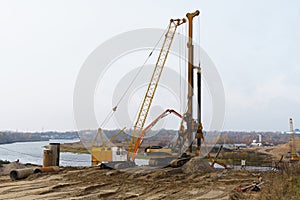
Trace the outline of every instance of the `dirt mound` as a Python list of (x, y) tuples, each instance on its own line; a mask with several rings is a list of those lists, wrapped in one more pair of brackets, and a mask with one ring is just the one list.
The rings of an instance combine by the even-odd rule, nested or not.
[(182, 167), (182, 171), (187, 174), (202, 173), (206, 173), (213, 172), (213, 168), (209, 165), (209, 163), (205, 161), (201, 158), (200, 157), (196, 157), (194, 158), (193, 158), (189, 161)]
[(21, 169), (26, 167), (25, 165), (17, 162), (13, 162), (8, 164), (2, 165), (4, 166), (0, 168), (0, 176), (4, 175), (8, 175), (9, 174), (11, 170), (16, 169)]
[[(289, 142), (285, 144), (278, 145), (272, 148), (273, 149), (269, 152), (271, 153), (278, 156), (283, 155), (288, 155), (288, 153), (290, 150), (290, 142)], [(300, 151), (300, 138), (296, 137), (295, 140), (296, 151)]]

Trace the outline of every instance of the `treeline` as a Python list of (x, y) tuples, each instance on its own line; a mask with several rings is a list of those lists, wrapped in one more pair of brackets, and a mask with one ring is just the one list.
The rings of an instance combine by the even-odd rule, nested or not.
[(0, 144), (3, 144), (17, 142), (21, 142), (38, 141), (42, 141), (43, 139), (40, 134), (36, 133), (28, 133), (10, 132), (0, 132)]
[[(259, 138), (258, 134), (262, 136), (262, 143), (265, 144), (274, 144), (274, 145), (287, 143), (290, 139), (290, 135), (288, 134), (282, 134), (279, 132), (248, 132), (226, 131), (228, 132), (223, 132), (221, 133), (217, 143), (222, 144), (230, 144), (243, 143), (248, 145), (252, 143), (253, 140), (256, 140), (258, 142)], [(296, 137), (298, 137), (297, 134)]]
[[(222, 144), (245, 144), (250, 145), (255, 139), (258, 143), (259, 137), (258, 135), (261, 135), (263, 145), (272, 145), (283, 144), (288, 142), (290, 138), (290, 134), (283, 134), (280, 132), (262, 132), (248, 131), (250, 132), (242, 131), (232, 131), (212, 132), (208, 131), (208, 132), (204, 131), (205, 137), (210, 138), (215, 138), (215, 143)], [(146, 133), (146, 137), (144, 139), (144, 143), (154, 143), (163, 146), (167, 144), (179, 134), (176, 130), (169, 130), (163, 129), (158, 131), (150, 131)], [(92, 141), (96, 136), (97, 130), (88, 130), (84, 131), (80, 131), (79, 135), (81, 139), (88, 140)], [(119, 143), (123, 143), (126, 139), (130, 141), (130, 132), (133, 130), (126, 130), (126, 138), (124, 138), (124, 134), (120, 134), (119, 136), (115, 138), (114, 142)], [(117, 133), (118, 133), (119, 129), (115, 130), (103, 130), (104, 139), (108, 139), (112, 137)], [(298, 137), (298, 135), (295, 136)]]
[(0, 132), (0, 144), (4, 144), (18, 142), (23, 142), (42, 141), (46, 141), (50, 139), (71, 139), (78, 138), (78, 132), (74, 131), (75, 132), (55, 132), (51, 131), (47, 132), (37, 132), (33, 133), (27, 132), (14, 132), (6, 131), (4, 132)]
[[(86, 131), (79, 131), (79, 135), (77, 131), (58, 132), (54, 131), (42, 132), (27, 133), (19, 132), (0, 132), (0, 144), (10, 143), (17, 142), (38, 141), (42, 141), (52, 139), (71, 139), (80, 138), (84, 140), (88, 140), (92, 141), (96, 136), (97, 130), (88, 130)], [(254, 140), (258, 140), (258, 134), (262, 135), (262, 142), (265, 144), (272, 144), (276, 145), (285, 143), (289, 141), (290, 135), (288, 134), (282, 134), (279, 132), (258, 132), (228, 131), (224, 131), (219, 134), (215, 134), (220, 137), (216, 137), (216, 143), (223, 144), (234, 144), (239, 143), (250, 144)], [(146, 133), (145, 141), (160, 143), (163, 142), (168, 142), (178, 135), (176, 130), (167, 130), (163, 129), (158, 131), (150, 131)], [(121, 134), (115, 138), (114, 142), (120, 142), (130, 140), (130, 135), (129, 133), (133, 130), (127, 130), (126, 132), (128, 135)], [(119, 130), (103, 130), (103, 134), (106, 139), (113, 137)], [(209, 137), (210, 134), (215, 135), (214, 132), (205, 132), (205, 136)], [(295, 136), (298, 137), (298, 135)]]

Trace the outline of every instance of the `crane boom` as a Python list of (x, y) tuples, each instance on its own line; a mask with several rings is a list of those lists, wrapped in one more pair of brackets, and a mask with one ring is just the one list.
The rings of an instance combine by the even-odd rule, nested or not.
[(135, 159), (136, 154), (139, 148), (142, 144), (142, 139), (146, 134), (147, 130), (148, 131), (160, 121), (160, 120), (168, 115), (173, 113), (176, 116), (180, 118), (182, 118), (182, 115), (175, 111), (176, 110), (171, 109), (167, 109), (161, 114), (145, 128), (139, 135), (135, 143), (133, 155), (132, 153), (132, 161), (136, 160)]
[(109, 139), (102, 143), (104, 144), (101, 145), (106, 146), (114, 140), (122, 133), (124, 133), (125, 140), (126, 138), (126, 133), (123, 131), (127, 128), (125, 126), (124, 128), (120, 130)]
[(135, 137), (138, 133), (142, 131), (143, 128), (147, 118), (148, 113), (150, 109), (152, 101), (158, 85), (166, 60), (168, 56), (169, 52), (175, 33), (178, 26), (186, 22), (187, 21), (183, 18), (184, 19), (171, 19), (168, 28), (159, 56), (156, 63), (155, 68), (153, 73), (145, 95), (142, 102), (134, 127), (129, 147), (129, 152), (127, 153), (133, 153), (134, 147), (136, 142), (136, 138)]
[(102, 143), (97, 145), (103, 145), (105, 140), (103, 136), (103, 133), (101, 128), (98, 128), (95, 138), (93, 139), (92, 146), (96, 146), (97, 142), (97, 138), (100, 137), (100, 143)]

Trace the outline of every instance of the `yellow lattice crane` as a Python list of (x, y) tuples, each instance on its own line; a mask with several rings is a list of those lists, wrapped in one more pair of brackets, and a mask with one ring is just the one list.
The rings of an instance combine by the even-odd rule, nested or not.
[(135, 122), (134, 128), (132, 134), (131, 140), (129, 146), (128, 157), (132, 157), (131, 153), (134, 153), (134, 149), (137, 138), (137, 137), (141, 131), (142, 131), (148, 115), (156, 90), (166, 62), (169, 52), (175, 33), (178, 26), (186, 22), (187, 21), (183, 18), (184, 19), (171, 19), (168, 28), (161, 50), (156, 63), (155, 68), (150, 81), (145, 95), (143, 99), (142, 104), (139, 110), (137, 118)]
[(290, 138), (289, 145), (290, 149), (289, 152), (290, 156), (289, 154), (290, 160), (292, 162), (296, 162), (300, 160), (299, 156), (297, 154), (295, 140), (295, 134), (293, 126), (293, 119), (291, 118), (289, 119), (290, 127), (290, 135), (291, 133)]
[[(139, 136), (143, 130), (155, 93), (167, 59), (170, 49), (172, 42), (174, 38), (177, 27), (186, 22), (184, 18), (182, 19), (171, 19), (164, 39), (163, 44), (161, 49), (153, 72), (144, 97), (138, 113), (137, 118), (134, 125), (132, 135), (129, 143), (127, 155), (127, 161), (121, 162), (102, 162), (101, 165), (102, 167), (117, 168), (121, 168), (130, 167), (135, 165), (134, 161), (135, 153), (135, 147), (139, 141), (137, 140)], [(95, 160), (101, 160), (100, 156)], [(95, 154), (99, 155), (99, 151)], [(101, 133), (100, 136), (101, 138)]]
[(126, 157), (126, 156), (125, 149), (119, 146), (113, 146), (112, 143), (122, 132), (125, 135), (123, 136), (127, 143), (128, 143), (127, 139), (126, 134), (124, 131), (125, 127), (124, 128), (120, 130), (109, 139), (104, 138), (103, 132), (101, 128), (99, 128), (95, 137), (92, 143), (91, 152), (91, 159), (92, 165), (97, 165), (102, 163), (103, 162), (121, 161), (127, 158)]

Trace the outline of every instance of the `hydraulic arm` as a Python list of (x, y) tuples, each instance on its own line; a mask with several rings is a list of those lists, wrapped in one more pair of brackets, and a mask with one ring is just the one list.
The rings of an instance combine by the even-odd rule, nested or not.
[(152, 122), (141, 132), (137, 138), (134, 148), (134, 151), (132, 155), (132, 161), (136, 160), (135, 159), (136, 154), (139, 148), (142, 144), (143, 140), (142, 139), (150, 129), (154, 126), (163, 118), (170, 114), (173, 114), (180, 118), (182, 118), (182, 115), (177, 112), (176, 111), (171, 109), (168, 109), (165, 111), (160, 115)]

